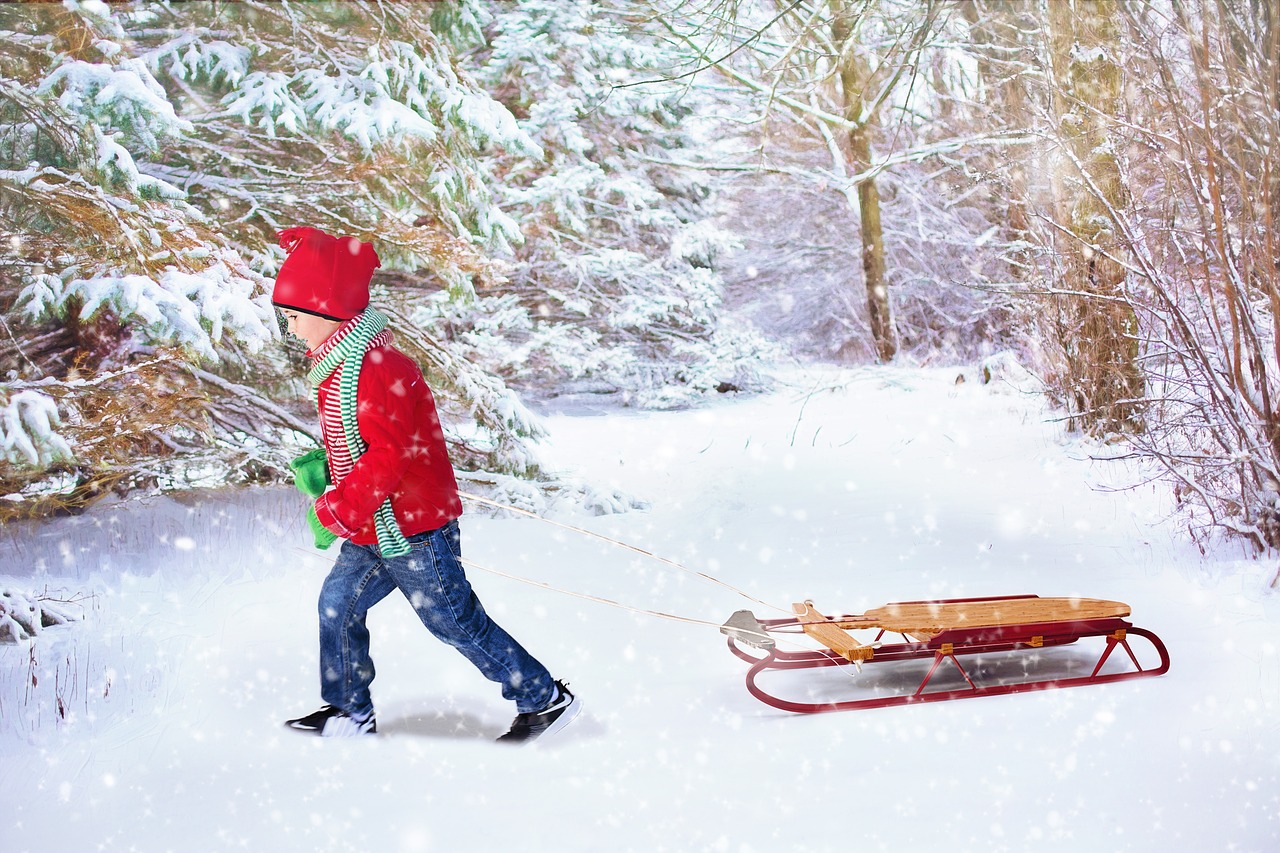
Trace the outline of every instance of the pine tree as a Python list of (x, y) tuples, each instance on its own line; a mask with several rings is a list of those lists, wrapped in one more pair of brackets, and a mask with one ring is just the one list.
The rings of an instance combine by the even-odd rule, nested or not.
[[(540, 152), (507, 111), (473, 83), (455, 61), (450, 40), (476, 39), (482, 12), (474, 3), (155, 4), (117, 7), (73, 1), (62, 6), (5, 4), (0, 15), (0, 206), (8, 231), (0, 248), (0, 284), (6, 328), (0, 406), (4, 419), (3, 491), (17, 491), (51, 463), (73, 464), (72, 479), (85, 495), (114, 483), (166, 485), (207, 463), (213, 483), (276, 476), (296, 443), (314, 439), (300, 381), (290, 378), (300, 364), (296, 347), (283, 359), (266, 287), (283, 255), (272, 236), (278, 228), (302, 223), (375, 240), (385, 269), (378, 296), (395, 314), (459, 414), (482, 430), (476, 442), (457, 440), (463, 457), (472, 445), (483, 447), (476, 459), (527, 475), (536, 469), (528, 443), (539, 429), (508, 390), (470, 364), (442, 352), (413, 322), (412, 310), (433, 285), (462, 300), (495, 274), (488, 256), (520, 238), (517, 226), (494, 205), (481, 156), (504, 147), (534, 158)], [(281, 392), (299, 406), (278, 406), (270, 400)]]
[(712, 187), (705, 174), (680, 164), (705, 143), (695, 138), (699, 92), (659, 79), (673, 58), (640, 17), (626, 17), (626, 3), (606, 9), (585, 0), (533, 0), (519, 4), (495, 4), (484, 47), (476, 52), (479, 78), (516, 117), (520, 126), (537, 144), (541, 156), (514, 149), (499, 150), (488, 161), (502, 208), (522, 225), (525, 241), (515, 248), (506, 281), (487, 291), (476, 311), (447, 315), (454, 340), (511, 381), (526, 388), (538, 383), (623, 392), (638, 405), (677, 406), (713, 388), (758, 386), (756, 367), (762, 342), (725, 324), (721, 316), (723, 282), (716, 267), (737, 239), (713, 222)]
[(272, 312), (261, 291), (262, 279), (215, 231), (178, 186), (146, 172), (145, 163), (186, 139), (193, 127), (175, 112), (153, 75), (131, 53), (125, 32), (105, 5), (6, 5), (0, 9), (0, 38), (7, 48), (0, 56), (0, 212), (6, 229), (0, 249), (0, 296), (3, 300), (5, 340), (1, 347), (4, 464), (0, 471), (0, 491), (19, 488), (50, 463), (77, 464), (70, 478), (82, 495), (96, 493), (140, 459), (166, 455), (208, 433), (210, 421), (184, 360), (213, 359), (219, 347), (231, 343), (250, 353), (277, 337)]

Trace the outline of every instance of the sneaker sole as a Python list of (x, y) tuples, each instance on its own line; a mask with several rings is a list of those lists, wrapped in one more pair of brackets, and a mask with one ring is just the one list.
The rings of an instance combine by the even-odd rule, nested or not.
[(376, 734), (376, 722), (372, 725), (367, 721), (359, 723), (349, 718), (334, 718), (327, 721), (325, 727), (318, 732), (319, 736), (329, 738), (342, 738), (372, 736)]
[(324, 726), (320, 727), (304, 725), (299, 725), (297, 720), (286, 721), (284, 725), (289, 730), (318, 737), (353, 737), (372, 736), (377, 734), (376, 721), (370, 728), (365, 728), (366, 723), (357, 723), (349, 718), (341, 720), (327, 720)]
[(533, 740), (533, 744), (539, 742), (542, 738), (560, 731), (575, 719), (580, 714), (582, 707), (582, 703), (580, 699), (575, 696), (570, 704), (559, 717)]

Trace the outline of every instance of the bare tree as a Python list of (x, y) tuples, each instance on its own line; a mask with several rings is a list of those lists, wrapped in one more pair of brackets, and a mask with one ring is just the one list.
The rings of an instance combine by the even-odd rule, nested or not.
[(739, 96), (749, 95), (756, 140), (740, 167), (761, 174), (780, 173), (840, 192), (858, 224), (863, 291), (876, 360), (891, 361), (900, 349), (895, 325), (878, 180), (886, 171), (918, 158), (918, 153), (876, 154), (882, 112), (914, 81), (919, 59), (937, 25), (940, 3), (895, 5), (867, 0), (777, 2), (763, 14), (757, 6), (748, 11), (731, 0), (720, 0), (699, 6), (680, 5), (685, 14), (678, 25), (673, 18), (666, 23), (675, 39), (697, 56), (698, 70), (716, 71)]
[(1173, 3), (1124, 9), (1124, 21), (1136, 69), (1127, 171), (1143, 189), (1143, 215), (1130, 211), (1116, 219), (1140, 287), (1130, 288), (1145, 326), (1143, 363), (1153, 402), (1148, 434), (1137, 438), (1139, 452), (1162, 465), (1180, 500), (1192, 510), (1195, 530), (1229, 529), (1263, 546), (1280, 546), (1280, 281), (1275, 234), (1277, 172), (1274, 154), (1280, 135), (1276, 110), (1280, 33), (1275, 5), (1241, 0), (1216, 0), (1195, 6)]
[[(830, 0), (832, 41), (839, 52), (836, 62), (841, 91), (844, 118), (851, 124), (846, 133), (851, 168), (856, 173), (868, 172), (873, 165), (872, 138), (875, 121), (874, 110), (868, 111), (867, 91), (872, 79), (872, 68), (856, 38), (858, 12), (848, 0)], [(856, 183), (857, 202), (862, 242), (862, 266), (870, 326), (878, 361), (890, 362), (898, 352), (898, 342), (885, 272), (886, 264), (879, 191), (873, 177)]]

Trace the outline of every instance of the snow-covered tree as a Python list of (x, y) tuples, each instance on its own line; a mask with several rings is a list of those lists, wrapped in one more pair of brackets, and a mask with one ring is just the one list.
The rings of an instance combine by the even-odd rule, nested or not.
[(1002, 128), (946, 120), (957, 99), (930, 83), (960, 76), (968, 59), (962, 50), (961, 18), (939, 5), (888, 0), (783, 2), (748, 4), (719, 0), (693, 4), (652, 0), (647, 4), (665, 25), (683, 61), (667, 71), (685, 81), (702, 81), (718, 93), (714, 117), (723, 140), (707, 167), (734, 178), (726, 195), (747, 239), (741, 265), (733, 271), (742, 282), (738, 298), (771, 330), (794, 337), (803, 352), (842, 360), (891, 359), (896, 351), (919, 358), (971, 356), (1012, 342), (1010, 298), (998, 292), (1005, 276), (996, 249), (1005, 242), (997, 209), (980, 204), (982, 184), (966, 164), (967, 155), (1006, 144)]
[(91, 481), (125, 475), (114, 464), (168, 453), (179, 435), (205, 433), (210, 422), (202, 405), (176, 392), (191, 383), (187, 363), (215, 358), (218, 349), (233, 346), (249, 354), (277, 337), (275, 319), (262, 291), (262, 277), (219, 236), (209, 217), (190, 204), (181, 188), (147, 171), (148, 159), (159, 159), (189, 136), (193, 126), (176, 113), (155, 77), (132, 52), (129, 38), (106, 5), (66, 3), (62, 6), (7, 4), (0, 11), (0, 190), (0, 208), (5, 232), (0, 243), (0, 297), (5, 333), (0, 349), (0, 405), (6, 406), (5, 444), (8, 450), (0, 474), (0, 492), (15, 490), (52, 462), (84, 466), (79, 480)]
[(185, 161), (166, 161), (165, 174), (214, 211), (240, 249), (269, 270), (281, 259), (269, 235), (281, 226), (302, 223), (374, 241), (383, 264), (375, 299), (391, 312), (403, 334), (400, 342), (417, 356), (441, 394), (459, 464), (532, 475), (537, 468), (531, 444), (541, 430), (512, 393), (474, 364), (444, 351), (439, 337), (421, 323), (415, 307), (443, 288), (442, 302), (467, 304), (500, 274), (493, 261), (521, 239), (517, 223), (499, 209), (481, 159), (494, 150), (512, 150), (533, 158), (542, 153), (507, 110), (475, 83), (454, 57), (456, 45), (476, 42), (483, 11), (476, 3), (395, 4), (343, 3), (188, 8), (185, 4), (152, 10), (150, 19), (134, 25), (146, 59), (196, 128), (202, 142)]
[[(0, 248), (0, 295), (6, 332), (0, 348), (6, 448), (0, 492), (16, 492), (57, 459), (82, 486), (171, 481), (200, 470), (203, 483), (271, 477), (312, 429), (300, 382), (290, 376), (300, 365), (298, 348), (281, 353), (279, 328), (267, 296), (269, 278), (282, 258), (273, 232), (288, 225), (306, 224), (374, 240), (383, 259), (380, 299), (398, 310), (444, 287), (452, 299), (466, 299), (495, 273), (489, 257), (520, 238), (517, 225), (496, 206), (480, 157), (500, 148), (537, 158), (537, 144), (455, 62), (451, 42), (477, 38), (480, 12), (474, 3), (139, 4), (67, 3), (60, 6), (5, 4), (0, 13), (0, 202), (5, 230)], [(511, 393), (467, 361), (423, 353), (459, 416), (481, 431), (459, 428), (460, 453), (482, 445), (481, 457), (498, 468), (530, 473), (536, 426)], [(408, 338), (429, 351), (431, 339), (413, 326), (410, 311), (396, 310)]]
[(487, 159), (500, 206), (521, 224), (525, 240), (515, 249), (506, 281), (488, 290), (475, 307), (436, 306), (454, 342), (516, 385), (621, 391), (639, 405), (676, 406), (712, 389), (756, 387), (763, 342), (749, 331), (733, 327), (723, 316), (721, 265), (738, 238), (715, 221), (707, 175), (676, 163), (710, 142), (697, 116), (702, 93), (660, 78), (673, 58), (640, 16), (628, 17), (629, 3), (602, 4), (578, 0), (535, 0), (518, 4), (493, 4), (485, 42), (475, 53), (480, 81), (516, 116), (520, 128), (536, 143), (538, 153), (507, 147)]

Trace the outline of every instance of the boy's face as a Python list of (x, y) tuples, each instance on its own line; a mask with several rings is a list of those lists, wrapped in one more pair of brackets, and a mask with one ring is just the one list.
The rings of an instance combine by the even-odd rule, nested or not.
[(342, 323), (291, 309), (279, 309), (286, 320), (288, 332), (301, 339), (306, 343), (309, 350), (315, 350), (339, 328)]

